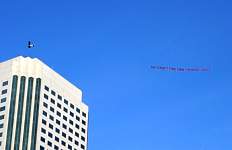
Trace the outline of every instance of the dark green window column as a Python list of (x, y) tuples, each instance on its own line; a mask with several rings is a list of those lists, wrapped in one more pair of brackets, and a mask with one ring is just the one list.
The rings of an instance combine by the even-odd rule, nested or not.
[(23, 106), (24, 102), (25, 88), (25, 83), (26, 77), (22, 76), (21, 78), (20, 85), (19, 95), (18, 104), (17, 120), (16, 124), (15, 139), (14, 150), (19, 150), (19, 146), (21, 133), (22, 119)]
[(9, 113), (8, 124), (7, 133), (6, 142), (6, 146), (5, 150), (9, 150), (11, 149), (12, 141), (13, 125), (14, 121), (15, 105), (16, 101), (17, 89), (18, 76), (14, 75), (13, 77), (12, 86), (11, 96), (10, 105)]
[(26, 104), (25, 120), (24, 124), (24, 128), (23, 141), (22, 150), (27, 150), (28, 142), (29, 130), (30, 122), (31, 106), (32, 101), (33, 85), (33, 79), (31, 76), (28, 81), (27, 99)]
[(40, 99), (41, 83), (41, 79), (37, 78), (36, 80), (36, 84), (35, 99), (34, 107), (33, 122), (32, 128), (31, 143), (31, 149), (29, 150), (34, 150), (36, 149), (36, 145), (37, 131), (38, 123), (39, 109)]

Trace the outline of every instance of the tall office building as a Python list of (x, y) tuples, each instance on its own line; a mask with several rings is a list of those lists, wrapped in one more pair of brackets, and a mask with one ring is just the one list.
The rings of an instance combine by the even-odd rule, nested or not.
[(20, 57), (22, 56), (0, 63), (0, 150), (86, 150), (87, 148), (88, 109), (88, 106), (82, 102), (82, 92), (73, 85), (36, 58)]

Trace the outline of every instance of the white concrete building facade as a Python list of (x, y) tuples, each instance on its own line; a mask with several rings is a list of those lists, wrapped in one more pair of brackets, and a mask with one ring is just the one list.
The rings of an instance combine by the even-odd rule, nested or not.
[(0, 63), (0, 149), (3, 150), (87, 150), (88, 118), (88, 106), (82, 102), (82, 94), (81, 90), (77, 88), (35, 57), (34, 59), (20, 56), (13, 59)]

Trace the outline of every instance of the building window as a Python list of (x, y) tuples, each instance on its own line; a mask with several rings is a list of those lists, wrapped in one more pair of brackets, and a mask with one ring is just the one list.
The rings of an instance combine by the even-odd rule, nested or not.
[(41, 141), (45, 143), (45, 138), (41, 137)]
[(56, 95), (55, 91), (52, 90), (51, 93), (54, 97)]
[(40, 146), (40, 150), (44, 150), (46, 149), (42, 146)]
[(60, 125), (60, 121), (56, 119), (56, 123), (59, 125)]
[(64, 103), (68, 105), (68, 101), (65, 99), (64, 98)]
[(80, 121), (80, 117), (78, 116), (76, 116), (76, 120)]
[(3, 82), (2, 86), (4, 86), (8, 85), (8, 81), (4, 81), (6, 82)]
[(57, 150), (59, 149), (57, 145), (54, 145), (54, 149)]
[(75, 132), (75, 136), (78, 137), (79, 137), (79, 133)]
[(69, 128), (69, 132), (72, 133), (73, 133), (73, 129)]
[(65, 116), (63, 116), (63, 118), (66, 122), (67, 121), (67, 117)]
[(49, 115), (49, 119), (53, 121), (54, 121), (54, 117), (51, 115)]
[(52, 133), (48, 132), (48, 136), (51, 138), (53, 138), (53, 137)]
[(61, 113), (57, 111), (57, 116), (61, 117)]
[(73, 141), (72, 136), (71, 138), (69, 135), (68, 140), (72, 142)]
[(86, 125), (86, 121), (82, 120), (82, 124), (85, 125)]
[(2, 103), (6, 102), (6, 98), (2, 98), (1, 100), (1, 104)]
[(71, 120), (69, 120), (69, 122), (72, 126), (73, 125), (73, 121)]
[(76, 110), (79, 114), (80, 113), (80, 109), (78, 108), (76, 108)]
[(44, 98), (48, 100), (48, 95), (44, 94)]
[(49, 86), (48, 88), (45, 84), (45, 87), (44, 87), (46, 91), (49, 91)]
[(78, 147), (79, 143), (79, 142), (75, 140), (75, 145), (77, 145)]
[(74, 113), (70, 111), (70, 116), (74, 117)]
[(0, 128), (3, 128), (3, 124), (0, 124)]
[(63, 141), (61, 141), (61, 144), (64, 146), (66, 146), (66, 143)]
[(1, 107), (0, 108), (0, 112), (5, 110), (5, 106)]
[(67, 108), (64, 107), (63, 110), (67, 113), (68, 112)]
[(84, 149), (85, 149), (85, 147), (82, 143), (81, 145), (81, 148)]
[(46, 108), (48, 108), (48, 104), (44, 102), (43, 101), (43, 106)]
[(70, 145), (68, 145), (68, 149), (71, 150), (72, 150), (72, 146)]
[(61, 109), (61, 104), (57, 103), (57, 107)]
[(65, 129), (67, 129), (67, 125), (63, 124), (62, 123), (62, 127)]
[(61, 100), (62, 100), (62, 96), (58, 95), (58, 99)]
[(54, 130), (58, 133), (60, 133), (60, 130), (57, 128)]
[(53, 125), (49, 123), (49, 129), (50, 127), (53, 131)]
[(85, 137), (81, 136), (81, 140), (84, 141), (85, 141)]
[(70, 104), (70, 106), (73, 110), (74, 109), (74, 105), (72, 104)]
[(75, 124), (75, 126), (78, 130), (79, 129), (79, 125), (77, 124)]
[(62, 136), (66, 138), (66, 134), (63, 132), (62, 131)]
[(50, 111), (53, 112), (54, 112), (54, 108), (50, 106)]
[(55, 100), (51, 98), (51, 103), (55, 104)]
[(47, 112), (43, 111), (43, 115), (47, 117)]
[(0, 120), (3, 120), (4, 119), (4, 115), (0, 115)]
[(18, 108), (17, 112), (15, 110), (15, 113), (17, 113), (16, 127), (16, 130), (15, 135), (18, 135), (15, 138), (15, 145), (19, 145), (20, 141), (20, 138), (21, 132), (20, 132), (22, 127), (22, 123), (23, 111), (23, 106), (25, 91), (25, 87), (26, 77), (22, 76), (20, 79), (20, 87), (19, 91), (18, 104)]
[(6, 89), (2, 91), (2, 95), (7, 93), (7, 89)]
[(48, 146), (52, 147), (52, 144), (49, 140), (47, 144), (48, 144)]
[(9, 111), (8, 126), (7, 132), (8, 136), (7, 134), (6, 145), (7, 147), (10, 146), (10, 143), (12, 139), (14, 119), (15, 117), (15, 107), (17, 91), (18, 81), (18, 76), (14, 75), (13, 77), (12, 86), (11, 94), (10, 107)]
[(59, 142), (59, 138), (55, 136), (55, 140), (58, 142)]
[(46, 130), (43, 128), (41, 128), (41, 132), (45, 134), (46, 134)]
[(86, 117), (86, 113), (84, 112), (82, 112), (82, 116), (85, 117)]
[(83, 128), (82, 127), (82, 132), (85, 133), (87, 131)]
[(46, 124), (46, 120), (42, 119), (42, 122), (45, 126)]

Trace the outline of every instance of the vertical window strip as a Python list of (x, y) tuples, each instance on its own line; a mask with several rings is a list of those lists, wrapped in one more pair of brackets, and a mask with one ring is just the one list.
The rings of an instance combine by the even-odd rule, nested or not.
[(8, 124), (7, 133), (6, 146), (5, 150), (9, 150), (11, 149), (12, 135), (13, 127), (14, 119), (15, 105), (17, 92), (17, 88), (18, 76), (14, 75), (13, 77), (12, 88), (11, 94), (10, 107), (9, 113)]
[(25, 87), (25, 83), (26, 77), (22, 76), (21, 78), (20, 85), (19, 97), (18, 104), (17, 120), (15, 135), (15, 139), (14, 150), (19, 150), (20, 139), (21, 133), (22, 117), (23, 107), (24, 101)]
[(36, 148), (36, 143), (37, 133), (38, 121), (39, 109), (40, 99), (41, 83), (41, 79), (39, 78), (36, 79), (36, 84), (35, 99), (34, 107), (33, 122), (32, 130), (31, 141), (31, 150), (35, 150)]
[(88, 137), (89, 131), (88, 133), (89, 129), (89, 111), (88, 109), (87, 116), (88, 118), (87, 123), (88, 121), (87, 126), (87, 131), (86, 129), (87, 133), (86, 135), (87, 137), (86, 144), (87, 142), (86, 146), (86, 149), (88, 149), (88, 147), (89, 141), (88, 143), (89, 139), (89, 135)]
[(31, 76), (28, 81), (27, 99), (26, 106), (25, 118), (24, 127), (23, 141), (22, 150), (27, 150), (28, 144), (29, 129), (30, 123), (31, 106), (32, 99), (33, 87), (33, 79)]

